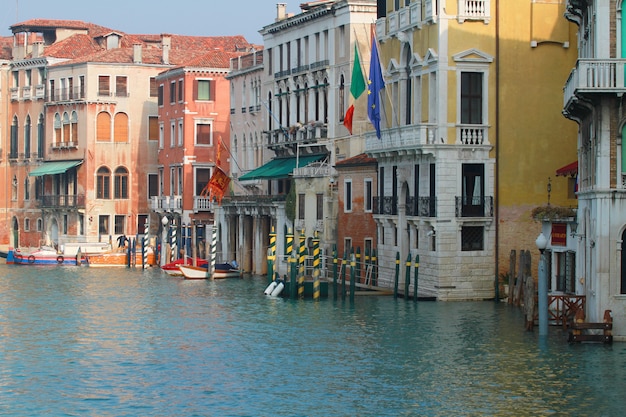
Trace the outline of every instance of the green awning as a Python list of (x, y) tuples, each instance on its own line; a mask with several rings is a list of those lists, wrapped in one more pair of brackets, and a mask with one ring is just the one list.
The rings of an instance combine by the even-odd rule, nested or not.
[(29, 176), (38, 176), (59, 174), (64, 173), (71, 168), (82, 164), (82, 159), (77, 161), (60, 161), (46, 162), (29, 173)]
[(278, 158), (270, 160), (270, 161), (262, 166), (243, 175), (239, 179), (239, 181), (253, 180), (257, 179), (266, 180), (285, 178), (289, 176), (296, 167), (296, 162), (298, 168), (302, 167), (325, 158), (326, 155), (306, 155), (306, 156), (283, 158)]

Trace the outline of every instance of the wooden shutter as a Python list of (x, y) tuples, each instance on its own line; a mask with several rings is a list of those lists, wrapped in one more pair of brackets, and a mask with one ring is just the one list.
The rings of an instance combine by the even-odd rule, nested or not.
[(97, 136), (95, 140), (103, 142), (109, 142), (111, 139), (111, 118), (109, 114), (105, 112), (100, 112), (97, 117)]
[(129, 141), (128, 117), (126, 113), (116, 113), (114, 121), (114, 142), (122, 142), (124, 143)]
[(151, 140), (155, 140), (155, 141), (159, 139), (159, 129), (158, 116), (149, 116), (149, 132), (148, 139)]

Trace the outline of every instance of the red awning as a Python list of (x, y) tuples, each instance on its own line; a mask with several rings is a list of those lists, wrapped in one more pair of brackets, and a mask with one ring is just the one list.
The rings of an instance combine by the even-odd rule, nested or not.
[(560, 168), (556, 171), (556, 175), (559, 176), (575, 176), (578, 172), (578, 161), (574, 161), (574, 162)]

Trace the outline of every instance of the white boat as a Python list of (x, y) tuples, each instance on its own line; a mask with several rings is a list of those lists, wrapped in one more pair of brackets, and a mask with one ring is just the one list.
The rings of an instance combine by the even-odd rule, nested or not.
[(213, 274), (211, 275), (207, 267), (201, 267), (189, 265), (177, 265), (185, 279), (204, 279), (211, 278), (215, 279), (234, 278), (242, 278), (242, 271), (235, 262), (229, 262), (227, 263), (222, 263), (216, 264)]

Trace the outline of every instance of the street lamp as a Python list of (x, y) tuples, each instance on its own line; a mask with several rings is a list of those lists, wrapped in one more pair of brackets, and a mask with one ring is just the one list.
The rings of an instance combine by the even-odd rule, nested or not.
[(535, 241), (536, 245), (540, 252), (540, 257), (538, 275), (538, 312), (539, 336), (548, 335), (548, 294), (546, 257), (544, 253), (548, 242), (542, 231)]

